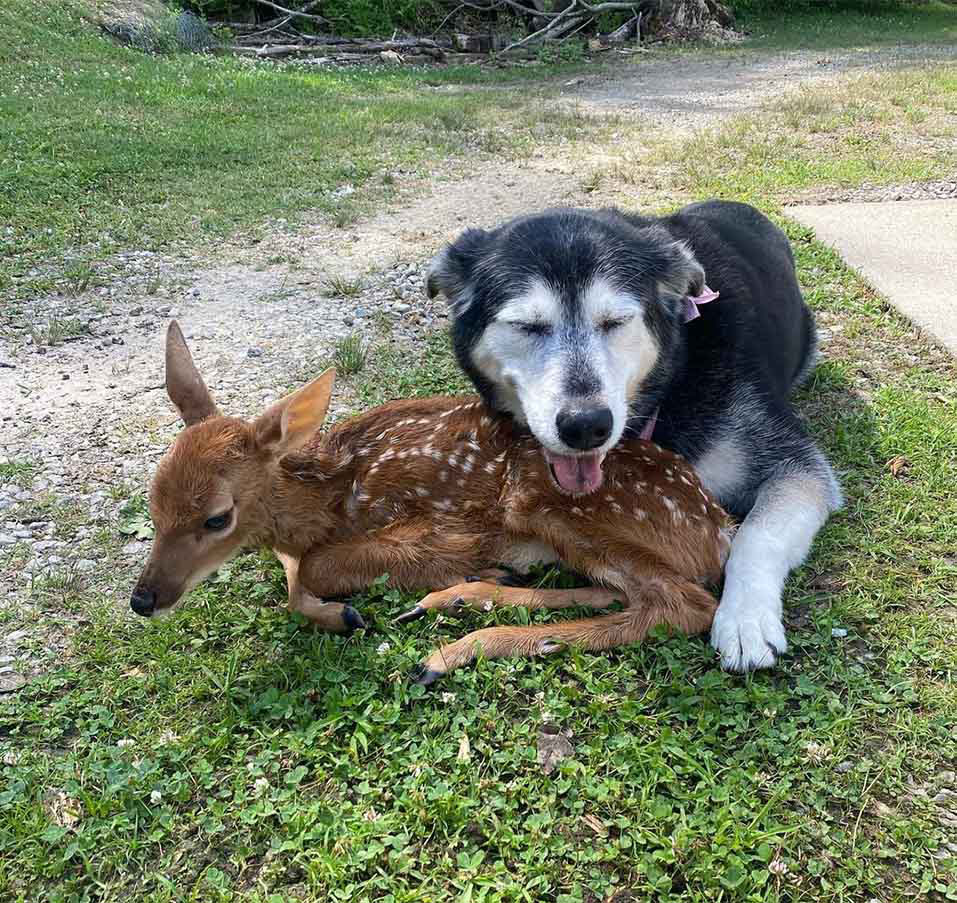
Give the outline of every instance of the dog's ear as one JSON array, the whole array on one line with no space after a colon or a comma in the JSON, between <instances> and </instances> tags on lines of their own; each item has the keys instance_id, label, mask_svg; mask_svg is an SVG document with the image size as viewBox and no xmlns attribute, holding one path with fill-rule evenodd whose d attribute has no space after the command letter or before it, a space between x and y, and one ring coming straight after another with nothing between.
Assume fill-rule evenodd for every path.
<instances>
[{"instance_id":1,"label":"dog's ear","mask_svg":"<svg viewBox=\"0 0 957 903\"><path fill-rule=\"evenodd\" d=\"M658 275L659 289L681 297L690 296L695 297L702 293L705 283L705 272L686 242L671 242L662 249L661 268Z\"/></svg>"},{"instance_id":2,"label":"dog's ear","mask_svg":"<svg viewBox=\"0 0 957 903\"><path fill-rule=\"evenodd\" d=\"M428 266L426 281L426 289L429 298L433 298L442 292L456 311L468 306L468 285L475 266L487 244L490 233L480 229L468 229L453 242L437 253Z\"/></svg>"}]
</instances>

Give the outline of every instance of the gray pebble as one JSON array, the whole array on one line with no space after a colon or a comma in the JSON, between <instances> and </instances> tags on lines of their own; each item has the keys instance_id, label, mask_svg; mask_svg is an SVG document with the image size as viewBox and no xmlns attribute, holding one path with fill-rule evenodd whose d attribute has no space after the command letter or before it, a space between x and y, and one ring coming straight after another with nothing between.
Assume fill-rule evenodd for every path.
<instances>
[{"instance_id":1,"label":"gray pebble","mask_svg":"<svg viewBox=\"0 0 957 903\"><path fill-rule=\"evenodd\" d=\"M848 631L843 628L832 628L831 633L832 637L837 638L843 638L848 635Z\"/></svg>"},{"instance_id":2,"label":"gray pebble","mask_svg":"<svg viewBox=\"0 0 957 903\"><path fill-rule=\"evenodd\" d=\"M836 773L842 774L851 771L854 767L852 762L848 761L844 761L840 763L835 767Z\"/></svg>"}]
</instances>

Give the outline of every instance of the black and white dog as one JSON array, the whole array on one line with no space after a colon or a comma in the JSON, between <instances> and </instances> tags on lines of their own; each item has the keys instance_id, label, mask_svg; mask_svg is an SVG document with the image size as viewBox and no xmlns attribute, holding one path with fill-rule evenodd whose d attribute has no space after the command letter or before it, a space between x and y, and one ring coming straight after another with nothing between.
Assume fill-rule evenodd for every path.
<instances>
[{"instance_id":1,"label":"black and white dog","mask_svg":"<svg viewBox=\"0 0 957 903\"><path fill-rule=\"evenodd\" d=\"M743 521L734 540L711 638L725 668L742 671L772 666L787 646L782 621L782 590L789 571L804 560L816 533L841 502L841 492L828 462L809 438L789 401L789 393L813 367L816 350L814 321L800 294L791 248L784 234L756 209L740 203L713 201L689 206L669 217L653 218L612 211L561 209L513 220L491 231L469 229L434 258L427 277L430 296L442 291L451 304L453 342L459 362L488 404L527 425L541 445L556 483L571 495L598 491L603 457L628 431L653 437L654 441L686 456L721 503ZM719 299L697 309L717 291Z\"/></svg>"}]
</instances>

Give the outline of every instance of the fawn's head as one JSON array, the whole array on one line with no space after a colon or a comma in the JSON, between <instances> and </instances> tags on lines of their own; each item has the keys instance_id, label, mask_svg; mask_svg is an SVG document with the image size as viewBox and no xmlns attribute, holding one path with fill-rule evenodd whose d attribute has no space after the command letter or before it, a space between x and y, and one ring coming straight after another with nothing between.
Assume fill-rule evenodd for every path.
<instances>
[{"instance_id":1,"label":"fawn's head","mask_svg":"<svg viewBox=\"0 0 957 903\"><path fill-rule=\"evenodd\" d=\"M305 446L319 429L327 411L335 376L333 369L278 402L252 422L220 415L191 357L179 326L174 320L168 329L166 343L166 386L169 397L182 416L185 426L158 466L150 491L150 511L156 533L150 557L133 591L130 606L135 613L146 616L170 610L182 596L268 527L267 498L270 482L280 458Z\"/></svg>"}]
</instances>

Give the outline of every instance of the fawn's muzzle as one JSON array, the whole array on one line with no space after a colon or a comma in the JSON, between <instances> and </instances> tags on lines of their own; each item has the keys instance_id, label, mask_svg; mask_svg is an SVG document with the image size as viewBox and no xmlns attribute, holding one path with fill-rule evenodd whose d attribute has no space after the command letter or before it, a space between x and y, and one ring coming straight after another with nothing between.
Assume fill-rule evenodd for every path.
<instances>
[{"instance_id":1,"label":"fawn's muzzle","mask_svg":"<svg viewBox=\"0 0 957 903\"><path fill-rule=\"evenodd\" d=\"M152 590L145 590L138 587L132 593L130 603L132 611L139 615L147 617L153 614L156 603L156 593Z\"/></svg>"}]
</instances>

